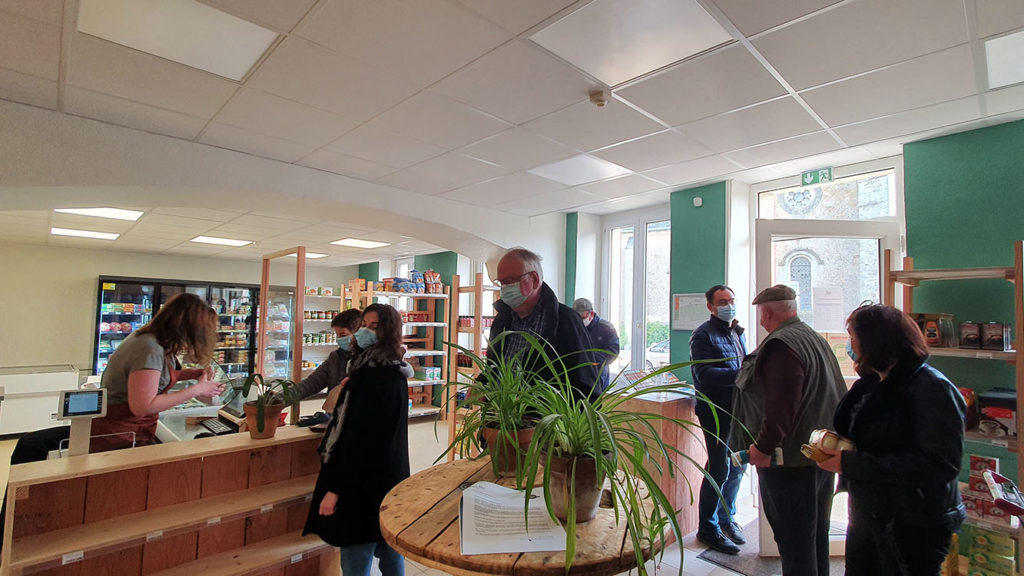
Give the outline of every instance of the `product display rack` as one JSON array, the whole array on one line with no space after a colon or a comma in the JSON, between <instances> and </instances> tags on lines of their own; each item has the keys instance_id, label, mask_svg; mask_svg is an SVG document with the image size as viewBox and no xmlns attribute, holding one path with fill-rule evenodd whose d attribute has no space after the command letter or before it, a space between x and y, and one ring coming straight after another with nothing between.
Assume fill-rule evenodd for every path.
<instances>
[{"instance_id":1,"label":"product display rack","mask_svg":"<svg viewBox=\"0 0 1024 576\"><path fill-rule=\"evenodd\" d=\"M965 436L968 442L1004 447L1016 457L1018 484L1024 477L1024 456L1021 452L1019 439L1024 437L1024 395L1020 394L1024 386L1024 287L1024 241L1016 241L1014 245L1014 265L1009 267L990 267L978 268L914 270L912 258L903 258L903 270L893 270L891 252L886 250L884 256L884 303L895 307L896 284L903 286L903 311L913 313L913 288L927 281L971 280L976 279L1002 279L1014 283L1014 349L1006 351L936 347L929 347L931 356L1003 361L1015 366L1015 382L1018 393L1016 399L1016 438L984 436L974 431L968 431ZM1014 535L1019 543L1024 541L1024 526L1016 529L976 519L969 519L966 523Z\"/></svg>"},{"instance_id":2,"label":"product display rack","mask_svg":"<svg viewBox=\"0 0 1024 576\"><path fill-rule=\"evenodd\" d=\"M331 323L335 315L344 309L345 301L343 295L324 295L307 293L304 300L305 308L300 312L303 316L303 345L301 378L305 378L313 373L319 364L326 360L332 350L337 349L336 337L331 327ZM325 318L305 318L306 311L316 314L323 311Z\"/></svg>"},{"instance_id":3,"label":"product display rack","mask_svg":"<svg viewBox=\"0 0 1024 576\"><path fill-rule=\"evenodd\" d=\"M450 316L451 332L456 335L467 334L471 335L472 344L464 347L472 350L477 356L483 357L485 337L489 333L490 327L484 327L484 309L490 309L493 316L493 303L499 298L499 290L497 286L484 284L484 273L477 272L474 285L461 286L459 275L453 276L452 285L457 288L452 288L451 318ZM445 410L449 431L449 439L454 437L459 423L464 417L464 409L457 409L457 387L447 389L445 401ZM457 382L460 376L473 379L479 371L477 367L459 367L457 350L452 350L449 359L449 372L452 376L452 381ZM471 304L473 327L460 326L460 302L463 295L471 295ZM448 461L454 460L454 452L448 454Z\"/></svg>"}]
</instances>

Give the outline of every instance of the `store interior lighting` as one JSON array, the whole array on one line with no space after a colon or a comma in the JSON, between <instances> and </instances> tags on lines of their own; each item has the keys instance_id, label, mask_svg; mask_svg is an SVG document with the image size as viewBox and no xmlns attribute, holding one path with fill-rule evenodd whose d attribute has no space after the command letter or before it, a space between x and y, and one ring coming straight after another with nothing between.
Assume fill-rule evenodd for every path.
<instances>
[{"instance_id":1,"label":"store interior lighting","mask_svg":"<svg viewBox=\"0 0 1024 576\"><path fill-rule=\"evenodd\" d=\"M228 246L239 247L254 243L252 241L203 236L198 236L190 240L192 242Z\"/></svg>"},{"instance_id":2,"label":"store interior lighting","mask_svg":"<svg viewBox=\"0 0 1024 576\"><path fill-rule=\"evenodd\" d=\"M55 209L54 212L80 215L129 221L136 221L145 213L141 211L105 207L103 208L77 208Z\"/></svg>"},{"instance_id":3,"label":"store interior lighting","mask_svg":"<svg viewBox=\"0 0 1024 576\"><path fill-rule=\"evenodd\" d=\"M71 229L52 227L50 231L51 235L55 235L76 237L107 240L116 240L121 234L115 233Z\"/></svg>"}]
</instances>

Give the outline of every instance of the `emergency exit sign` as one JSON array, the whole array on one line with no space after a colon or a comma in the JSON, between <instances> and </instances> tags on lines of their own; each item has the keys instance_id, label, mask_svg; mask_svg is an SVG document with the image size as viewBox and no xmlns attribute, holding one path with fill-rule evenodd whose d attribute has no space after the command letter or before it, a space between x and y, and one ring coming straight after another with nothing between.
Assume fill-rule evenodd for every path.
<instances>
[{"instance_id":1,"label":"emergency exit sign","mask_svg":"<svg viewBox=\"0 0 1024 576\"><path fill-rule=\"evenodd\" d=\"M802 174L802 185L806 186L815 184L831 182L833 181L833 169L830 167L804 172Z\"/></svg>"}]
</instances>

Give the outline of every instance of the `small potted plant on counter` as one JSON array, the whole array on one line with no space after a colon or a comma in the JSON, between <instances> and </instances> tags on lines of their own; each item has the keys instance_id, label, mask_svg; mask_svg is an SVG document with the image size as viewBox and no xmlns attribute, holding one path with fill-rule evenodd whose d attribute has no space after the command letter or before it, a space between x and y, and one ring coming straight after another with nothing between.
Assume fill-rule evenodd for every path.
<instances>
[{"instance_id":1,"label":"small potted plant on counter","mask_svg":"<svg viewBox=\"0 0 1024 576\"><path fill-rule=\"evenodd\" d=\"M247 377L240 391L243 396L248 399L251 391L255 388L255 397L251 400L246 401L243 407L246 417L247 427L253 439L269 438L274 436L279 423L281 412L286 406L295 404L301 399L301 395L296 385L293 381L285 379L277 379L267 382L260 373L253 373Z\"/></svg>"}]
</instances>

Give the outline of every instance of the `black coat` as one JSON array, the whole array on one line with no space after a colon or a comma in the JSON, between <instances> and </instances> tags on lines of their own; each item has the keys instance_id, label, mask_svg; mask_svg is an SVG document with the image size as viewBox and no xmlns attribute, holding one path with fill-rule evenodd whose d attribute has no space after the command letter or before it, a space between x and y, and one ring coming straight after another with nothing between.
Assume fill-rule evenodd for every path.
<instances>
[{"instance_id":1,"label":"black coat","mask_svg":"<svg viewBox=\"0 0 1024 576\"><path fill-rule=\"evenodd\" d=\"M315 488L304 532L317 534L327 543L336 546L346 546L382 540L379 523L379 508L386 494L395 486L410 475L408 439L408 382L398 366L373 366L365 365L353 371L334 414L335 419L347 395L348 406L341 432L327 463L322 466ZM319 505L327 491L339 494L336 512L330 516L319 516Z\"/></svg>"},{"instance_id":2,"label":"black coat","mask_svg":"<svg viewBox=\"0 0 1024 576\"><path fill-rule=\"evenodd\" d=\"M835 426L838 433L854 441L857 450L842 452L842 479L849 489L851 517L884 524L892 520L902 524L957 528L965 516L957 484L963 450L965 403L960 393L944 375L924 362L896 365L882 382L876 376L859 379L842 400L835 414Z\"/></svg>"}]
</instances>

